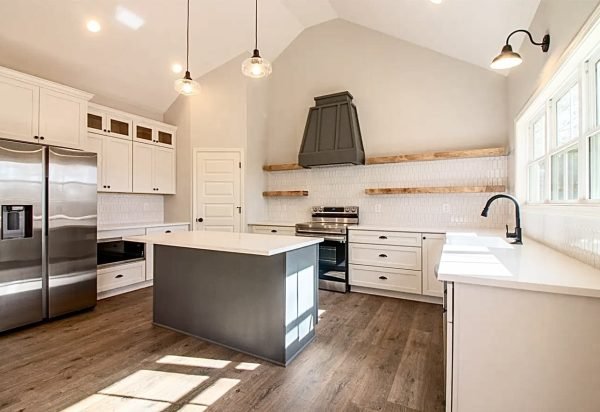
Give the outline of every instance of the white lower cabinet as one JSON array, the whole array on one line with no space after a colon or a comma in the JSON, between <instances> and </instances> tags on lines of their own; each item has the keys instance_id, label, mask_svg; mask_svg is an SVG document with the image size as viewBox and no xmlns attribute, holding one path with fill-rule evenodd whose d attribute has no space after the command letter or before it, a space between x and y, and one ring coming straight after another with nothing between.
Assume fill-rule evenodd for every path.
<instances>
[{"instance_id":1,"label":"white lower cabinet","mask_svg":"<svg viewBox=\"0 0 600 412\"><path fill-rule=\"evenodd\" d=\"M351 289L364 292L391 296L411 298L441 303L440 299L443 295L443 284L437 281L435 274L435 267L439 262L445 239L444 234L436 234L396 231L383 229L379 230L351 229L349 233L349 281Z\"/></svg>"},{"instance_id":2,"label":"white lower cabinet","mask_svg":"<svg viewBox=\"0 0 600 412\"><path fill-rule=\"evenodd\" d=\"M146 228L146 234L167 233L171 233L181 231L189 231L189 225L186 224L184 225L163 226L157 227L152 227ZM153 256L154 248L152 244L146 244L146 280L152 280L154 277L154 267L153 263L154 259Z\"/></svg>"},{"instance_id":3,"label":"white lower cabinet","mask_svg":"<svg viewBox=\"0 0 600 412\"><path fill-rule=\"evenodd\" d=\"M173 149L150 145L143 143L133 142L133 191L137 193L170 194L175 194L175 153Z\"/></svg>"},{"instance_id":4,"label":"white lower cabinet","mask_svg":"<svg viewBox=\"0 0 600 412\"><path fill-rule=\"evenodd\" d=\"M417 294L421 293L421 271L365 266L353 264L350 267L350 279L352 285L380 289Z\"/></svg>"},{"instance_id":5,"label":"white lower cabinet","mask_svg":"<svg viewBox=\"0 0 600 412\"><path fill-rule=\"evenodd\" d=\"M287 226L265 225L250 225L250 232L252 233L263 234L280 235L295 236L295 226Z\"/></svg>"},{"instance_id":6,"label":"white lower cabinet","mask_svg":"<svg viewBox=\"0 0 600 412\"><path fill-rule=\"evenodd\" d=\"M435 267L439 264L445 240L445 235L441 234L423 234L422 252L423 270L423 294L430 296L443 297L443 283L437 280L435 272Z\"/></svg>"},{"instance_id":7,"label":"white lower cabinet","mask_svg":"<svg viewBox=\"0 0 600 412\"><path fill-rule=\"evenodd\" d=\"M108 291L109 290L127 286L144 281L145 279L145 261L140 261L101 269L98 271L97 278L97 289L99 293Z\"/></svg>"}]
</instances>

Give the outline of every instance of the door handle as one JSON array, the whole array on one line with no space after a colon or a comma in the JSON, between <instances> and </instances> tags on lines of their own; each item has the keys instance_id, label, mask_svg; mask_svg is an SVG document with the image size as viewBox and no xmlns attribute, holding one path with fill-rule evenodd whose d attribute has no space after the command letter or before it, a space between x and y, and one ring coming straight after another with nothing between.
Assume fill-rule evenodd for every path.
<instances>
[{"instance_id":1,"label":"door handle","mask_svg":"<svg viewBox=\"0 0 600 412\"><path fill-rule=\"evenodd\" d=\"M387 258L387 255L385 254L379 254L379 257L383 258Z\"/></svg>"}]
</instances>

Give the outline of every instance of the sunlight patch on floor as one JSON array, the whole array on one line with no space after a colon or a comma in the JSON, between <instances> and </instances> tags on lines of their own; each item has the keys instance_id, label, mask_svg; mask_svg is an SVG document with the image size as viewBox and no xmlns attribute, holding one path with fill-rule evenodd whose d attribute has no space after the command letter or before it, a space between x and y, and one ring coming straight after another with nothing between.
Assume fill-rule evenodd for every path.
<instances>
[{"instance_id":1,"label":"sunlight patch on floor","mask_svg":"<svg viewBox=\"0 0 600 412\"><path fill-rule=\"evenodd\" d=\"M213 368L220 369L226 366L231 363L231 361L214 359L195 357L178 356L172 355L168 355L156 361L157 363L162 364L168 364L188 366L206 368Z\"/></svg>"},{"instance_id":2,"label":"sunlight patch on floor","mask_svg":"<svg viewBox=\"0 0 600 412\"><path fill-rule=\"evenodd\" d=\"M256 369L261 365L257 363L245 362L240 362L236 367L235 365L235 369L240 370L254 370Z\"/></svg>"},{"instance_id":3,"label":"sunlight patch on floor","mask_svg":"<svg viewBox=\"0 0 600 412\"><path fill-rule=\"evenodd\" d=\"M103 395L99 394L95 394L63 410L63 412L104 412L108 411L115 412L128 412L132 411L159 412L164 410L171 406L171 403L143 399L127 398L116 396Z\"/></svg>"},{"instance_id":4,"label":"sunlight patch on floor","mask_svg":"<svg viewBox=\"0 0 600 412\"><path fill-rule=\"evenodd\" d=\"M322 316L326 311L325 309L318 309L318 318L320 319Z\"/></svg>"},{"instance_id":5,"label":"sunlight patch on floor","mask_svg":"<svg viewBox=\"0 0 600 412\"><path fill-rule=\"evenodd\" d=\"M210 406L223 396L226 393L238 384L241 381L238 379L220 378L214 383L189 402L190 404L194 404L206 406Z\"/></svg>"}]
</instances>

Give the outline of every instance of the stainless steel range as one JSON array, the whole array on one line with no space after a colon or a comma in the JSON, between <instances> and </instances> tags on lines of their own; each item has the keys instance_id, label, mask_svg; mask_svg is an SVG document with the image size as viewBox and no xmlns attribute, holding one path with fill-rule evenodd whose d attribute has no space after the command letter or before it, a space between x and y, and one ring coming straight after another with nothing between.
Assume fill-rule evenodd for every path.
<instances>
[{"instance_id":1,"label":"stainless steel range","mask_svg":"<svg viewBox=\"0 0 600 412\"><path fill-rule=\"evenodd\" d=\"M348 277L347 244L348 226L359 224L359 206L351 206L333 207L327 206L314 206L312 210L312 220L309 222L296 224L296 236L305 236L322 237L326 240L319 245L319 288L346 293L349 289Z\"/></svg>"}]
</instances>

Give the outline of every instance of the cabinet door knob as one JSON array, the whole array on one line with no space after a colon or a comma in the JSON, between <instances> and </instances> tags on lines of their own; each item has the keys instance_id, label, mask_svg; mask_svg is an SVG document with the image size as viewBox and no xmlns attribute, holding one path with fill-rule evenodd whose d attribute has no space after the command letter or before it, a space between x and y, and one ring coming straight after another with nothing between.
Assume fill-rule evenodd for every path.
<instances>
[{"instance_id":1,"label":"cabinet door knob","mask_svg":"<svg viewBox=\"0 0 600 412\"><path fill-rule=\"evenodd\" d=\"M103 185L103 188L107 188L107 186L105 185Z\"/></svg>"},{"instance_id":2,"label":"cabinet door knob","mask_svg":"<svg viewBox=\"0 0 600 412\"><path fill-rule=\"evenodd\" d=\"M385 240L388 239L387 236L382 236L384 235L380 236L379 235L379 239Z\"/></svg>"},{"instance_id":3,"label":"cabinet door knob","mask_svg":"<svg viewBox=\"0 0 600 412\"><path fill-rule=\"evenodd\" d=\"M44 140L44 137L42 136L39 137L40 140Z\"/></svg>"},{"instance_id":4,"label":"cabinet door knob","mask_svg":"<svg viewBox=\"0 0 600 412\"><path fill-rule=\"evenodd\" d=\"M109 185L106 187L109 189L112 187Z\"/></svg>"},{"instance_id":5,"label":"cabinet door knob","mask_svg":"<svg viewBox=\"0 0 600 412\"><path fill-rule=\"evenodd\" d=\"M379 257L383 258L387 258L387 255L385 254L379 254Z\"/></svg>"},{"instance_id":6,"label":"cabinet door knob","mask_svg":"<svg viewBox=\"0 0 600 412\"><path fill-rule=\"evenodd\" d=\"M382 275L383 276L379 276L379 279L382 280L387 280L388 278L387 277Z\"/></svg>"},{"instance_id":7,"label":"cabinet door knob","mask_svg":"<svg viewBox=\"0 0 600 412\"><path fill-rule=\"evenodd\" d=\"M203 218L197 218L196 221L197 222L199 223L203 222Z\"/></svg>"},{"instance_id":8,"label":"cabinet door knob","mask_svg":"<svg viewBox=\"0 0 600 412\"><path fill-rule=\"evenodd\" d=\"M35 139L39 139L39 136L36 135L32 137Z\"/></svg>"}]
</instances>

